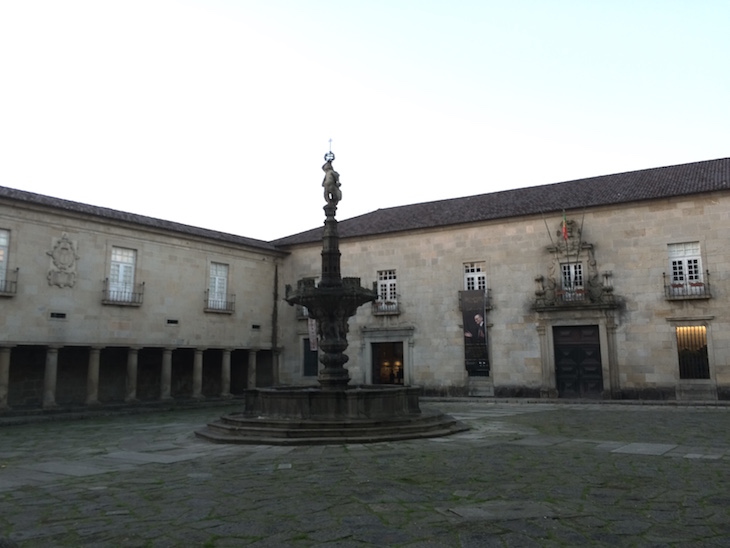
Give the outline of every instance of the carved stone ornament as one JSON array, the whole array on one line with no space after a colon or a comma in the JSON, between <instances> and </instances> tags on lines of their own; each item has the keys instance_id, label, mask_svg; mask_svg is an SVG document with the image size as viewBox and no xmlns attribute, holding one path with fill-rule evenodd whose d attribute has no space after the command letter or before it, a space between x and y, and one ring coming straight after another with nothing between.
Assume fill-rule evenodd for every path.
<instances>
[{"instance_id":1,"label":"carved stone ornament","mask_svg":"<svg viewBox=\"0 0 730 548\"><path fill-rule=\"evenodd\" d=\"M568 306L572 308L594 306L614 308L616 304L611 283L612 272L599 273L593 244L583 241L581 229L574 220L566 220L566 235L563 231L562 221L556 233L558 237L545 249L550 258L547 264L547 276L540 275L535 278L536 285L534 307L539 310L555 307ZM574 290L563 288L561 264L581 265L582 284Z\"/></svg>"},{"instance_id":2,"label":"carved stone ornament","mask_svg":"<svg viewBox=\"0 0 730 548\"><path fill-rule=\"evenodd\" d=\"M47 277L49 285L61 287L74 287L76 279L76 265L79 258L76 252L76 244L70 239L66 233L63 233L60 239L55 239L53 249L47 253L51 258L52 266L48 273Z\"/></svg>"},{"instance_id":3,"label":"carved stone ornament","mask_svg":"<svg viewBox=\"0 0 730 548\"><path fill-rule=\"evenodd\" d=\"M563 230L563 223L561 222L557 231L556 230L557 240L557 247L562 253L566 253L566 247L568 253L577 253L581 243L582 233L575 220L567 220L566 225L567 241L564 237Z\"/></svg>"}]
</instances>

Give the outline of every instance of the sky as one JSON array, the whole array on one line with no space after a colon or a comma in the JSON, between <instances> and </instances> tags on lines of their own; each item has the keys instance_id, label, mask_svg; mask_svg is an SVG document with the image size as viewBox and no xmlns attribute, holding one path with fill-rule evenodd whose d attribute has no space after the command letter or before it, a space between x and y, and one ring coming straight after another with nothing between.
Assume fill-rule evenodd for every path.
<instances>
[{"instance_id":1,"label":"sky","mask_svg":"<svg viewBox=\"0 0 730 548\"><path fill-rule=\"evenodd\" d=\"M730 5L726 0L240 0L0 1L0 185L268 241L323 225L322 163L331 143L343 193L336 218L342 220L383 208L730 156L730 73L728 69Z\"/></svg>"}]
</instances>

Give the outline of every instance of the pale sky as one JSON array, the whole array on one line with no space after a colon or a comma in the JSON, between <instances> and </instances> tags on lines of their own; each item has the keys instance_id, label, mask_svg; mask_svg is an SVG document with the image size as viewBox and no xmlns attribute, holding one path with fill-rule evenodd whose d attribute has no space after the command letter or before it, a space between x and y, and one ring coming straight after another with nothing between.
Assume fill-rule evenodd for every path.
<instances>
[{"instance_id":1,"label":"pale sky","mask_svg":"<svg viewBox=\"0 0 730 548\"><path fill-rule=\"evenodd\" d=\"M184 0L65 1L0 0L0 185L266 240L323 225L322 166L331 139L344 195L337 214L341 220L381 208L730 156L730 2L723 0L438 0Z\"/></svg>"}]
</instances>

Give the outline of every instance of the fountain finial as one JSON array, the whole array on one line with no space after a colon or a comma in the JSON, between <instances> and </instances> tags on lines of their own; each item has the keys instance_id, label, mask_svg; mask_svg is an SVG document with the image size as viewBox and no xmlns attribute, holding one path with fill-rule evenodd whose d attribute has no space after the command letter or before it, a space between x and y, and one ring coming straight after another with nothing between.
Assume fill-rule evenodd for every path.
<instances>
[{"instance_id":1,"label":"fountain finial","mask_svg":"<svg viewBox=\"0 0 730 548\"><path fill-rule=\"evenodd\" d=\"M335 157L331 150L331 144L332 140L330 138L330 150L324 155L325 163L322 168L325 173L325 176L322 185L324 188L324 197L328 205L336 207L342 196L340 188L339 175L332 167L332 161L334 161Z\"/></svg>"}]
</instances>

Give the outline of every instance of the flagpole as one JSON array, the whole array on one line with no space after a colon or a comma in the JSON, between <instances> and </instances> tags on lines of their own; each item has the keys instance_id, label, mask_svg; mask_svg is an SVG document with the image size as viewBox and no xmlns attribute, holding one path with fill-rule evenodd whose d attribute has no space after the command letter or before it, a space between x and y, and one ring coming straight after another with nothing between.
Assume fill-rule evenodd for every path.
<instances>
[{"instance_id":1,"label":"flagpole","mask_svg":"<svg viewBox=\"0 0 730 548\"><path fill-rule=\"evenodd\" d=\"M551 246L553 247L558 270L559 272L560 282L562 286L562 270L560 266L559 251L559 245L555 244L553 240L551 232L549 228L545 217L544 212L540 211L548 234L551 242Z\"/></svg>"},{"instance_id":2,"label":"flagpole","mask_svg":"<svg viewBox=\"0 0 730 548\"><path fill-rule=\"evenodd\" d=\"M577 266L579 262L579 257L582 250L582 233L585 216L585 208L584 206L582 217L579 235L575 261L573 270L575 271ZM583 287L585 291L585 273L582 272L583 282ZM574 274L574 277L577 277L577 274Z\"/></svg>"}]
</instances>

